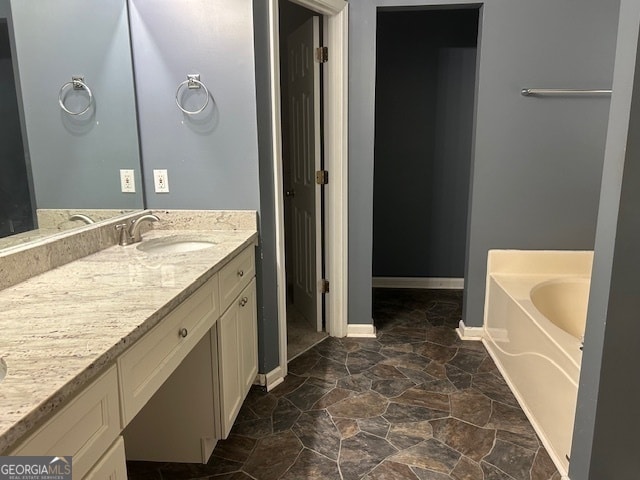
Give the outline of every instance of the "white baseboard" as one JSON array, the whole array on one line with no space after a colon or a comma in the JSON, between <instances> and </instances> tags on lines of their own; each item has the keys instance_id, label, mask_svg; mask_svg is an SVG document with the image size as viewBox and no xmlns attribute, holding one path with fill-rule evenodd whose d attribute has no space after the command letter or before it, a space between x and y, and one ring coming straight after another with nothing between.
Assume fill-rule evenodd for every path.
<instances>
[{"instance_id":1,"label":"white baseboard","mask_svg":"<svg viewBox=\"0 0 640 480\"><path fill-rule=\"evenodd\" d=\"M376 330L374 324L347 324L347 337L362 338L376 338Z\"/></svg>"},{"instance_id":2,"label":"white baseboard","mask_svg":"<svg viewBox=\"0 0 640 480\"><path fill-rule=\"evenodd\" d=\"M284 381L284 377L282 369L280 366L278 366L270 372L266 374L258 374L254 383L266 387L266 391L270 391Z\"/></svg>"},{"instance_id":3,"label":"white baseboard","mask_svg":"<svg viewBox=\"0 0 640 480\"><path fill-rule=\"evenodd\" d=\"M483 327L469 327L465 326L464 321L460 320L459 324L459 328L455 329L459 337L463 340L478 341L482 340L484 331Z\"/></svg>"},{"instance_id":4,"label":"white baseboard","mask_svg":"<svg viewBox=\"0 0 640 480\"><path fill-rule=\"evenodd\" d=\"M375 288L402 288L425 289L464 289L464 278L446 278L424 277L373 277L372 282L372 286Z\"/></svg>"},{"instance_id":5,"label":"white baseboard","mask_svg":"<svg viewBox=\"0 0 640 480\"><path fill-rule=\"evenodd\" d=\"M201 446L202 464L206 464L210 458L214 450L218 440L214 437L202 437L201 440Z\"/></svg>"}]
</instances>

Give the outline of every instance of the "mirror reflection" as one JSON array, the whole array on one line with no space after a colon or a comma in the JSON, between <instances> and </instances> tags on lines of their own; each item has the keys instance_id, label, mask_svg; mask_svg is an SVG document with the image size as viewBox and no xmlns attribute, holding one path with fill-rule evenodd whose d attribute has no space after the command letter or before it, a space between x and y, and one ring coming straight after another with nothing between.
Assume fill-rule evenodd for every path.
<instances>
[{"instance_id":1,"label":"mirror reflection","mask_svg":"<svg viewBox=\"0 0 640 480\"><path fill-rule=\"evenodd\" d=\"M9 32L7 19L0 16L0 158L3 173L0 177L0 237L34 229L32 201L30 196L29 179L27 169L16 94L16 86L9 40Z\"/></svg>"},{"instance_id":2,"label":"mirror reflection","mask_svg":"<svg viewBox=\"0 0 640 480\"><path fill-rule=\"evenodd\" d=\"M81 0L0 0L0 163L3 173L0 177L0 238L0 248L110 217L125 211L143 208L142 185L132 64L126 0L103 0L96 2ZM82 84L73 83L76 77L82 78Z\"/></svg>"}]
</instances>

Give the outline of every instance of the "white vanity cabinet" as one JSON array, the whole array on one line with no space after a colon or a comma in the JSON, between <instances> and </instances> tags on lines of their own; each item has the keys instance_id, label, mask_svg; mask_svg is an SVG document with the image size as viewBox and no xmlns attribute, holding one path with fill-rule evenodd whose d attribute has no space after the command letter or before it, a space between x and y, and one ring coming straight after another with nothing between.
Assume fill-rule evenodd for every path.
<instances>
[{"instance_id":1,"label":"white vanity cabinet","mask_svg":"<svg viewBox=\"0 0 640 480\"><path fill-rule=\"evenodd\" d=\"M143 352L153 352L163 342L147 340L154 331L149 332L126 352L119 361L121 376L134 376L139 380L127 382L121 381L127 458L146 461L207 462L218 438L226 438L257 373L257 310L255 284L255 252L252 244L234 257L209 281L206 294L200 294L204 286L166 317L169 320L176 315L179 309L190 312L189 321L198 325L206 318L207 336L202 328L198 329L197 344L191 347L178 366L158 385L154 379L155 371L162 368L166 353L176 347L169 341L167 347L158 349L163 353L154 354L160 361L149 358L149 353L136 353L137 348L144 348ZM163 320L154 330L160 328L172 333L186 320L176 323ZM150 389L148 394L134 394L145 389ZM129 352L134 352L131 361L127 360ZM144 367L147 373L134 373ZM212 304L202 300L216 298ZM184 306L194 298L193 306ZM165 339L164 335L158 334L156 339ZM134 403L129 409L127 402Z\"/></svg>"},{"instance_id":2,"label":"white vanity cabinet","mask_svg":"<svg viewBox=\"0 0 640 480\"><path fill-rule=\"evenodd\" d=\"M122 404L123 428L127 425L149 400L211 328L220 315L218 296L218 276L216 274L184 301L118 358L118 367Z\"/></svg>"},{"instance_id":3,"label":"white vanity cabinet","mask_svg":"<svg viewBox=\"0 0 640 480\"><path fill-rule=\"evenodd\" d=\"M72 456L73 480L127 479L125 459L185 462L207 462L218 438L226 438L257 373L257 317L254 244L251 243L226 263L222 268L117 357L113 365L84 388L59 411L12 451L10 455L39 455Z\"/></svg>"},{"instance_id":4,"label":"white vanity cabinet","mask_svg":"<svg viewBox=\"0 0 640 480\"><path fill-rule=\"evenodd\" d=\"M31 455L72 456L72 471L74 480L83 478L93 465L97 463L118 437L121 429L120 422L117 375L115 364L73 399L59 412L38 429L9 455ZM121 471L124 466L124 456L119 461Z\"/></svg>"},{"instance_id":5,"label":"white vanity cabinet","mask_svg":"<svg viewBox=\"0 0 640 480\"><path fill-rule=\"evenodd\" d=\"M218 435L223 438L227 437L257 372L257 313L255 279L255 256L252 248L247 248L220 271L220 291L221 305L224 312L218 323L217 332L217 342L219 385L219 409L220 419Z\"/></svg>"},{"instance_id":6,"label":"white vanity cabinet","mask_svg":"<svg viewBox=\"0 0 640 480\"><path fill-rule=\"evenodd\" d=\"M127 459L136 460L167 462L205 463L209 458L215 446L217 437L217 405L214 392L215 382L212 359L212 333L204 336L168 379L156 392L125 429L124 434L127 450ZM215 324L212 332L216 331Z\"/></svg>"}]
</instances>

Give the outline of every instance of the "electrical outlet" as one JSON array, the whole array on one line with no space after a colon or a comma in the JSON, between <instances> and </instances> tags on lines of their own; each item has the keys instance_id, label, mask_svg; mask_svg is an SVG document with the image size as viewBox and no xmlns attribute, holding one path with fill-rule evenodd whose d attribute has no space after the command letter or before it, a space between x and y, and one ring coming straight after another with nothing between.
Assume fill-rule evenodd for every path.
<instances>
[{"instance_id":1,"label":"electrical outlet","mask_svg":"<svg viewBox=\"0 0 640 480\"><path fill-rule=\"evenodd\" d=\"M135 184L134 169L120 169L121 192L126 193L135 193Z\"/></svg>"},{"instance_id":2,"label":"electrical outlet","mask_svg":"<svg viewBox=\"0 0 640 480\"><path fill-rule=\"evenodd\" d=\"M169 193L168 175L166 169L153 169L154 177L155 193Z\"/></svg>"}]
</instances>

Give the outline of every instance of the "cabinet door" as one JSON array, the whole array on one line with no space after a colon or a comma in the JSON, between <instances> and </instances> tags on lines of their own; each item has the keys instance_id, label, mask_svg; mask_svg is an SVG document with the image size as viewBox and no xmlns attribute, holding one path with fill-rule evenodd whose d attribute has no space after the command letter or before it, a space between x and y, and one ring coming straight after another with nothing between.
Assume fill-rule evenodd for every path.
<instances>
[{"instance_id":1,"label":"cabinet door","mask_svg":"<svg viewBox=\"0 0 640 480\"><path fill-rule=\"evenodd\" d=\"M119 437L116 441L100 460L82 480L127 480L126 462L125 455L125 450L123 438Z\"/></svg>"},{"instance_id":2,"label":"cabinet door","mask_svg":"<svg viewBox=\"0 0 640 480\"><path fill-rule=\"evenodd\" d=\"M73 480L82 478L112 444L119 434L120 424L117 374L115 364L77 396L65 407L31 435L20 447L13 451L10 455L44 455L73 456Z\"/></svg>"},{"instance_id":3,"label":"cabinet door","mask_svg":"<svg viewBox=\"0 0 640 480\"><path fill-rule=\"evenodd\" d=\"M240 352L240 377L242 381L243 393L243 398L245 397L249 389L254 382L258 369L257 350L257 310L255 278L241 294L238 304L240 312L238 318L239 326Z\"/></svg>"},{"instance_id":4,"label":"cabinet door","mask_svg":"<svg viewBox=\"0 0 640 480\"><path fill-rule=\"evenodd\" d=\"M240 309L237 304L233 304L218 321L218 364L220 388L220 395L221 431L223 438L227 438L236 417L244 400L242 382L240 375L240 342L239 321Z\"/></svg>"},{"instance_id":5,"label":"cabinet door","mask_svg":"<svg viewBox=\"0 0 640 480\"><path fill-rule=\"evenodd\" d=\"M228 310L220 319L218 323L218 368L219 372L222 434L223 438L227 437L251 385L253 384L257 371L257 320L255 278L250 283L231 304Z\"/></svg>"}]
</instances>

